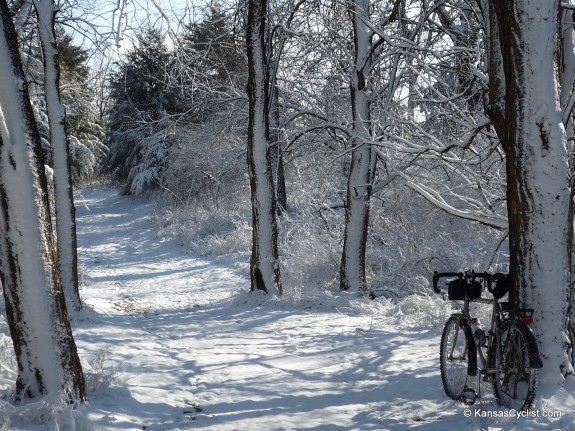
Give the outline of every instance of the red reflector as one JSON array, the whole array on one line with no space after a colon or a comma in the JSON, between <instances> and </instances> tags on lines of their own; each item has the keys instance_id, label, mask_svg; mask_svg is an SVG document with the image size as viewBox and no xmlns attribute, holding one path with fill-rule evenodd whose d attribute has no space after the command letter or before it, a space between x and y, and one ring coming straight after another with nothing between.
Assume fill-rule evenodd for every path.
<instances>
[{"instance_id":1,"label":"red reflector","mask_svg":"<svg viewBox=\"0 0 575 431\"><path fill-rule=\"evenodd\" d=\"M522 322L527 325L528 325L532 324L534 320L532 316L522 316Z\"/></svg>"}]
</instances>

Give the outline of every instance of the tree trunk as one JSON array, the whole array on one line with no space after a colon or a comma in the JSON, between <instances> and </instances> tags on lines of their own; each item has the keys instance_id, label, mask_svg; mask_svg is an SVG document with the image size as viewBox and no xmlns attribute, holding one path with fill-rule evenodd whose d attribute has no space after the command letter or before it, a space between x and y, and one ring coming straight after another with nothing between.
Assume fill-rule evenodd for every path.
<instances>
[{"instance_id":1,"label":"tree trunk","mask_svg":"<svg viewBox=\"0 0 575 431\"><path fill-rule=\"evenodd\" d=\"M69 309L81 310L81 301L79 291L77 247L76 225L69 151L69 142L65 122L65 109L61 102L59 85L60 75L56 37L54 29L54 23L56 11L53 1L42 1L34 0L38 18L38 27L42 50L44 66L44 84L50 132L50 141L53 157L56 225L58 258L63 288Z\"/></svg>"},{"instance_id":2,"label":"tree trunk","mask_svg":"<svg viewBox=\"0 0 575 431\"><path fill-rule=\"evenodd\" d=\"M370 65L370 53L372 33L366 23L369 0L357 0L352 3L350 13L353 23L354 34L355 68L351 75L350 86L353 121L352 140L352 158L348 180L344 240L340 272L340 289L353 291L366 290L365 260L368 228L370 199L375 167L371 143L371 129L370 106L368 91L368 84Z\"/></svg>"},{"instance_id":3,"label":"tree trunk","mask_svg":"<svg viewBox=\"0 0 575 431\"><path fill-rule=\"evenodd\" d=\"M48 394L53 395L64 393L69 400L85 400L85 390L83 374L69 322L56 257L47 196L47 187L39 136L28 94L25 77L22 68L14 26L6 2L0 2L0 76L7 85L0 85L0 218L0 277L2 281L7 317L18 365L18 375L16 383L16 395L20 398L24 397L35 398Z\"/></svg>"},{"instance_id":4,"label":"tree trunk","mask_svg":"<svg viewBox=\"0 0 575 431\"><path fill-rule=\"evenodd\" d=\"M272 173L276 196L278 215L287 210L287 197L284 170L283 156L282 151L282 134L280 128L280 118L279 91L276 80L276 71L270 67L270 118L271 122L270 139L270 157Z\"/></svg>"},{"instance_id":5,"label":"tree trunk","mask_svg":"<svg viewBox=\"0 0 575 431\"><path fill-rule=\"evenodd\" d=\"M541 2L537 0L500 0L491 2L490 81L490 101L489 112L506 154L507 172L507 198L509 225L510 270L515 280L515 300L523 307L536 308L536 318L534 329L539 339L544 368L540 371L541 393L543 397L549 396L564 380L564 376L573 371L568 355L568 313L570 298L570 241L571 233L568 152L566 146L558 91L557 68L558 1Z\"/></svg>"},{"instance_id":6,"label":"tree trunk","mask_svg":"<svg viewBox=\"0 0 575 431\"><path fill-rule=\"evenodd\" d=\"M269 115L268 74L266 68L265 29L267 0L249 0L248 8L247 38L246 42L248 57L248 80L247 89L249 101L248 140L247 156L250 180L253 222L253 235L252 254L250 263L251 289L263 291L269 294L281 294L282 290L277 241L278 234L276 218L276 203L268 143L269 139Z\"/></svg>"},{"instance_id":7,"label":"tree trunk","mask_svg":"<svg viewBox=\"0 0 575 431\"><path fill-rule=\"evenodd\" d=\"M563 112L563 121L566 132L566 137L569 155L569 164L571 176L570 185L570 205L569 216L572 222L574 221L575 189L575 162L574 158L575 150L575 128L572 111L575 94L575 10L564 10L562 14L561 57L561 109ZM574 286L573 285L574 280L571 278L571 308L570 312L571 338L571 345L575 344L573 337L575 326L575 295L573 295ZM569 240L569 249L571 250L569 266L573 275L575 268L573 267L574 233L572 230ZM575 349L572 349L572 362L575 362Z\"/></svg>"}]
</instances>

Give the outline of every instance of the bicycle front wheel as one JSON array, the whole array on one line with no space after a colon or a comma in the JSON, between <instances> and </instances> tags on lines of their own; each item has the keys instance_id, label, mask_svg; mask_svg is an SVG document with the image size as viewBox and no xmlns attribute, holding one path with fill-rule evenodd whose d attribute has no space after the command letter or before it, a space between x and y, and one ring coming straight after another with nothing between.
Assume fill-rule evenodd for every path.
<instances>
[{"instance_id":1,"label":"bicycle front wheel","mask_svg":"<svg viewBox=\"0 0 575 431\"><path fill-rule=\"evenodd\" d=\"M529 409L534 399L537 385L537 369L530 367L528 346L525 332L527 328L523 327L521 323L514 321L507 321L502 324L501 340L496 340L492 363L497 370L493 383L494 393L499 404L510 409L521 410Z\"/></svg>"},{"instance_id":2,"label":"bicycle front wheel","mask_svg":"<svg viewBox=\"0 0 575 431\"><path fill-rule=\"evenodd\" d=\"M444 389L447 395L454 400L460 400L466 387L469 355L468 346L468 338L470 335L470 330L466 331L465 322L462 316L451 316L449 320L445 324L442 335L440 349L440 362L441 376Z\"/></svg>"}]
</instances>

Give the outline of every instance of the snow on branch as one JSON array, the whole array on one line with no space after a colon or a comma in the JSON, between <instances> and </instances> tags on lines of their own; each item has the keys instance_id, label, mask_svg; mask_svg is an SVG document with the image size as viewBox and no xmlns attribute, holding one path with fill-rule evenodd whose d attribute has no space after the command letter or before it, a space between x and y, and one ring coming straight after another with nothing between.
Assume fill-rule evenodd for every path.
<instances>
[{"instance_id":1,"label":"snow on branch","mask_svg":"<svg viewBox=\"0 0 575 431\"><path fill-rule=\"evenodd\" d=\"M405 184L410 188L432 203L448 213L461 218L477 222L500 230L504 230L508 228L508 224L507 219L501 216L495 215L492 217L487 217L484 213L473 211L459 209L447 203L438 192L421 184L418 184L406 178Z\"/></svg>"}]
</instances>

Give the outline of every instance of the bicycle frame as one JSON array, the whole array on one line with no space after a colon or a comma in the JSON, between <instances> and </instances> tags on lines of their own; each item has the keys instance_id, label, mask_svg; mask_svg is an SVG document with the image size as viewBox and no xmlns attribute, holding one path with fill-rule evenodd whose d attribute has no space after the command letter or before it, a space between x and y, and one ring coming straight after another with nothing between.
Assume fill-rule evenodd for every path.
<instances>
[{"instance_id":1,"label":"bicycle frame","mask_svg":"<svg viewBox=\"0 0 575 431\"><path fill-rule=\"evenodd\" d=\"M502 364L502 349L496 349L496 340L501 340L501 324L505 316L505 312L497 299L478 298L472 301L468 300L463 301L463 306L460 314L466 321L465 325L471 323L470 303L473 302L492 306L489 330L487 332L487 348L478 347L473 341L473 347L470 349L468 361L468 376L477 376L477 398L481 398L481 377L485 380L495 377L500 370L495 364L497 363L495 356L492 352L496 352L499 355L498 362ZM477 359L478 355L481 362L481 368L478 374Z\"/></svg>"}]
</instances>

